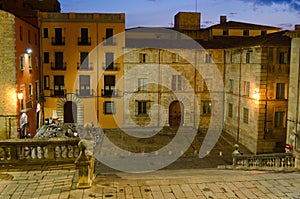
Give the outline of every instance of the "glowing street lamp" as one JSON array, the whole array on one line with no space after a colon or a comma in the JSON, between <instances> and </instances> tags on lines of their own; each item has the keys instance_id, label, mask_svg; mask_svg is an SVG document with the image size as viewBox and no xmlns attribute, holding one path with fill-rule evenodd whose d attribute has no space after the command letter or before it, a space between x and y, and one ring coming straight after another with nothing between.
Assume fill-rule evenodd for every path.
<instances>
[{"instance_id":1,"label":"glowing street lamp","mask_svg":"<svg viewBox=\"0 0 300 199\"><path fill-rule=\"evenodd\" d=\"M20 93L19 91L17 95L19 100L22 100L23 98L23 92L21 90Z\"/></svg>"},{"instance_id":2,"label":"glowing street lamp","mask_svg":"<svg viewBox=\"0 0 300 199\"><path fill-rule=\"evenodd\" d=\"M26 51L27 54L31 54L32 53L32 49L31 48L27 48Z\"/></svg>"},{"instance_id":3,"label":"glowing street lamp","mask_svg":"<svg viewBox=\"0 0 300 199\"><path fill-rule=\"evenodd\" d=\"M258 91L255 91L253 95L253 97L255 100L259 100L259 96L260 98Z\"/></svg>"}]
</instances>

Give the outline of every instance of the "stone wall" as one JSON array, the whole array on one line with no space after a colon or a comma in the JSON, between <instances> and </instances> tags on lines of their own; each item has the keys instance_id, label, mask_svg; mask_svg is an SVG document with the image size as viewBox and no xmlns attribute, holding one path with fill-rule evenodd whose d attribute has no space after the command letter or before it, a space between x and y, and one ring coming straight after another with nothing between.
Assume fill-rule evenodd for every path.
<instances>
[{"instance_id":1,"label":"stone wall","mask_svg":"<svg viewBox=\"0 0 300 199\"><path fill-rule=\"evenodd\" d=\"M0 103L0 138L8 138L8 134L12 138L16 138L17 126L16 111L17 107L16 84L16 73L15 38L15 30L14 21L15 17L11 14L0 10L0 37L1 41L0 50Z\"/></svg>"}]
</instances>

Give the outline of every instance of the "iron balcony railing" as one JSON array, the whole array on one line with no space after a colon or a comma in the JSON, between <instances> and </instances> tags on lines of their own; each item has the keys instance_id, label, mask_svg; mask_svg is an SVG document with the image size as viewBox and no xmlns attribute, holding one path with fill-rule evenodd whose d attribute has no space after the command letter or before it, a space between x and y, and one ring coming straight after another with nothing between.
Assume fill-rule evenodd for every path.
<instances>
[{"instance_id":1,"label":"iron balcony railing","mask_svg":"<svg viewBox=\"0 0 300 199\"><path fill-rule=\"evenodd\" d=\"M83 46L90 46L91 44L91 37L78 37L78 45Z\"/></svg>"},{"instance_id":2,"label":"iron balcony railing","mask_svg":"<svg viewBox=\"0 0 300 199\"><path fill-rule=\"evenodd\" d=\"M65 37L52 37L52 45L65 45Z\"/></svg>"},{"instance_id":3,"label":"iron balcony railing","mask_svg":"<svg viewBox=\"0 0 300 199\"><path fill-rule=\"evenodd\" d=\"M67 66L66 62L64 62L57 64L53 62L51 62L51 70L66 70L67 68L67 67L66 64Z\"/></svg>"}]
</instances>

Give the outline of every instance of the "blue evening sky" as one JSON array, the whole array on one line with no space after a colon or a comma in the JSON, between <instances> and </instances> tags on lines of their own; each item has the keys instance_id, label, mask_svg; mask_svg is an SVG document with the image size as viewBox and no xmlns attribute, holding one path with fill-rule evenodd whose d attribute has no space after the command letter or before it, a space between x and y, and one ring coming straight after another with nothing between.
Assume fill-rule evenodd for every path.
<instances>
[{"instance_id":1,"label":"blue evening sky","mask_svg":"<svg viewBox=\"0 0 300 199\"><path fill-rule=\"evenodd\" d=\"M172 26L175 14L180 11L194 11L201 12L201 23L202 27L206 27L220 22L219 21L220 15L226 15L228 21L231 20L275 26L285 29L294 29L294 24L300 24L300 0L218 0L139 0L60 0L62 12L92 12L115 13L124 12L126 15L126 28L128 28L140 26L147 27L151 26L168 27Z\"/></svg>"}]
</instances>

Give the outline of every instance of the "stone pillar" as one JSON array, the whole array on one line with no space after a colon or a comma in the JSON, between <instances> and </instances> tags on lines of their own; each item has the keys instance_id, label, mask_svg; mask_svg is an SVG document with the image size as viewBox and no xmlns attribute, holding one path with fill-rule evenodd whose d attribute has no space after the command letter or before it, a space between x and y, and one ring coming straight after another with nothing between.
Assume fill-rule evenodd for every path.
<instances>
[{"instance_id":1,"label":"stone pillar","mask_svg":"<svg viewBox=\"0 0 300 199\"><path fill-rule=\"evenodd\" d=\"M82 140L78 143L78 145L80 152L79 156L78 157L75 162L76 166L76 168L78 171L79 176L76 188L80 189L89 188L91 187L92 180L94 176L94 162L92 157L88 157L85 152L86 148Z\"/></svg>"},{"instance_id":2,"label":"stone pillar","mask_svg":"<svg viewBox=\"0 0 300 199\"><path fill-rule=\"evenodd\" d=\"M295 167L300 168L300 111L300 82L299 84L300 78L300 30L296 30L288 33L286 35L292 38L291 42L291 46L290 69L290 75L289 88L288 105L287 126L287 130L286 143L292 146L295 159Z\"/></svg>"}]
</instances>

